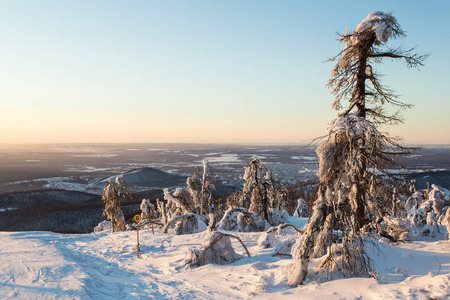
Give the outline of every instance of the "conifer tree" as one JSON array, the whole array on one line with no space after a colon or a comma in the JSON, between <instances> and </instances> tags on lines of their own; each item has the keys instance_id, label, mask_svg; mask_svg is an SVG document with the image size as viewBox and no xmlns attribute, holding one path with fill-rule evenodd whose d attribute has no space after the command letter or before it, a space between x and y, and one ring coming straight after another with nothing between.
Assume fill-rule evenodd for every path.
<instances>
[{"instance_id":1,"label":"conifer tree","mask_svg":"<svg viewBox=\"0 0 450 300\"><path fill-rule=\"evenodd\" d=\"M413 49L390 48L385 44L389 39L403 37L405 33L391 13L375 12L370 14L357 27L355 31L340 36L340 41L345 42L344 50L329 61L337 61L327 87L332 88L335 99L332 105L334 109L341 111L328 125L328 135L316 151L319 157L319 188L311 219L305 236L301 245L294 254L295 264L294 270L289 280L289 284L295 286L302 283L307 273L310 259L325 255L321 266L326 274L338 274L346 276L364 275L371 272L370 260L365 251L365 235L372 226L376 226L390 210L386 205L386 199L392 199L392 188L385 188L394 182L385 178L390 176L388 168L396 164L397 157L411 151L400 145L397 139L380 132L377 127L382 124L395 124L402 121L398 110L411 107L411 105L401 102L393 92L381 84L379 75L372 65L381 62L387 58L404 60L408 67L421 67L426 56L413 54ZM388 104L397 108L394 112L389 114L385 109ZM350 104L344 109L342 103L346 99Z\"/></svg>"},{"instance_id":2,"label":"conifer tree","mask_svg":"<svg viewBox=\"0 0 450 300\"><path fill-rule=\"evenodd\" d=\"M111 228L112 232L125 230L125 219L121 207L120 203L121 199L131 198L131 194L128 189L126 184L124 181L122 176L116 176L115 183L110 180L103 190L102 199L105 206L104 208L103 215L109 219L111 223Z\"/></svg>"}]
</instances>

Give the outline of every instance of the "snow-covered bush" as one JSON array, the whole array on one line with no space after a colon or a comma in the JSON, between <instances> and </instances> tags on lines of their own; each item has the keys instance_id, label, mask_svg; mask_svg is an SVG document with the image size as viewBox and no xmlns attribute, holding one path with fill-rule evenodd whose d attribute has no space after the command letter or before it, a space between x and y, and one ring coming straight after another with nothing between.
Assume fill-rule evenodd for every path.
<instances>
[{"instance_id":1,"label":"snow-covered bush","mask_svg":"<svg viewBox=\"0 0 450 300\"><path fill-rule=\"evenodd\" d=\"M250 232L254 232L263 231L270 227L267 221L263 219L260 215L256 213L252 213L248 212L246 208L229 208L225 213L218 225L218 229L233 231Z\"/></svg>"},{"instance_id":2,"label":"snow-covered bush","mask_svg":"<svg viewBox=\"0 0 450 300\"><path fill-rule=\"evenodd\" d=\"M277 244L276 245L274 248L272 256L278 256L276 255L283 256L291 256L292 248L296 242L297 240L293 238L289 238L289 239L284 240Z\"/></svg>"},{"instance_id":3,"label":"snow-covered bush","mask_svg":"<svg viewBox=\"0 0 450 300\"><path fill-rule=\"evenodd\" d=\"M411 225L408 219L405 219L393 217L385 217L380 225L381 229L380 235L387 237L394 242L401 241L409 241L412 239L411 230Z\"/></svg>"},{"instance_id":4,"label":"snow-covered bush","mask_svg":"<svg viewBox=\"0 0 450 300\"><path fill-rule=\"evenodd\" d=\"M227 235L217 231L208 231L203 240L202 245L200 249L196 249L188 248L188 254L184 260L184 264L188 267L201 266L205 264L213 263L220 264L226 264L231 263L241 258L242 256L236 253L232 247L230 237Z\"/></svg>"},{"instance_id":5,"label":"snow-covered bush","mask_svg":"<svg viewBox=\"0 0 450 300\"><path fill-rule=\"evenodd\" d=\"M279 241L274 235L270 233L265 232L261 234L261 235L257 242L258 246L263 249L272 248L276 246L279 242Z\"/></svg>"},{"instance_id":6,"label":"snow-covered bush","mask_svg":"<svg viewBox=\"0 0 450 300\"><path fill-rule=\"evenodd\" d=\"M407 200L407 207L411 209L407 213L407 218L411 224L413 236L426 236L435 237L439 231L438 224L446 226L447 225L446 218L448 210L448 206L450 203L450 195L449 191L441 187L439 187L433 184L432 189L426 192L416 192ZM425 198L426 194L428 198ZM418 206L418 208L413 208Z\"/></svg>"},{"instance_id":7,"label":"snow-covered bush","mask_svg":"<svg viewBox=\"0 0 450 300\"><path fill-rule=\"evenodd\" d=\"M420 205L424 202L425 198L424 194L422 192L418 191L416 191L406 200L405 209L406 213L407 212L418 209Z\"/></svg>"},{"instance_id":8,"label":"snow-covered bush","mask_svg":"<svg viewBox=\"0 0 450 300\"><path fill-rule=\"evenodd\" d=\"M307 209L307 205L305 200L301 198L299 198L298 201L298 203L293 216L305 218L307 218L309 214Z\"/></svg>"},{"instance_id":9,"label":"snow-covered bush","mask_svg":"<svg viewBox=\"0 0 450 300\"><path fill-rule=\"evenodd\" d=\"M446 226L448 225L448 221L447 216L448 210L450 207L450 206L447 206L443 208L441 213L438 219L438 225Z\"/></svg>"},{"instance_id":10,"label":"snow-covered bush","mask_svg":"<svg viewBox=\"0 0 450 300\"><path fill-rule=\"evenodd\" d=\"M276 209L272 209L272 208L268 210L269 218L269 223L273 226L277 226L288 222L289 214L288 215L287 211L283 211Z\"/></svg>"},{"instance_id":11,"label":"snow-covered bush","mask_svg":"<svg viewBox=\"0 0 450 300\"><path fill-rule=\"evenodd\" d=\"M204 218L199 215L195 214L186 214L184 215L174 216L165 226L163 230L166 234L169 228L173 228L175 235L187 234L191 234L201 232L206 230L207 226L204 221Z\"/></svg>"},{"instance_id":12,"label":"snow-covered bush","mask_svg":"<svg viewBox=\"0 0 450 300\"><path fill-rule=\"evenodd\" d=\"M104 231L111 230L111 222L107 220L105 220L101 222L94 228L94 232L96 233Z\"/></svg>"},{"instance_id":13,"label":"snow-covered bush","mask_svg":"<svg viewBox=\"0 0 450 300\"><path fill-rule=\"evenodd\" d=\"M166 188L163 190L164 194L164 198L167 202L170 207L170 211L172 215L178 215L185 214L196 213L195 203L194 202L189 191L185 189L178 188L172 193Z\"/></svg>"},{"instance_id":14,"label":"snow-covered bush","mask_svg":"<svg viewBox=\"0 0 450 300\"><path fill-rule=\"evenodd\" d=\"M151 203L149 199L143 199L140 205L141 212L141 216L142 220L149 220L156 219L158 216L158 214L156 210L154 205Z\"/></svg>"}]
</instances>

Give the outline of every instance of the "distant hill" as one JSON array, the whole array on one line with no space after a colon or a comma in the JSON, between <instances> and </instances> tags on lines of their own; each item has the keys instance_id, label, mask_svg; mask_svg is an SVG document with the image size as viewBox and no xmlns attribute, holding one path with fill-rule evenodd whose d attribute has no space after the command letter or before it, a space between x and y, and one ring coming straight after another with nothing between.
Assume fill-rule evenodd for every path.
<instances>
[{"instance_id":1,"label":"distant hill","mask_svg":"<svg viewBox=\"0 0 450 300\"><path fill-rule=\"evenodd\" d=\"M427 182L431 184L435 184L439 186L443 187L450 190L450 170L441 170L439 171L433 171L419 172L406 175L405 178L412 180L414 179L415 181L414 185L416 189L427 189Z\"/></svg>"},{"instance_id":2,"label":"distant hill","mask_svg":"<svg viewBox=\"0 0 450 300\"><path fill-rule=\"evenodd\" d=\"M21 192L9 193L0 195L0 231L36 231L48 230L60 232L83 233L91 232L98 223L103 220L102 213L104 204L101 200L101 195L95 195L81 192L60 190L41 190L43 191ZM162 191L158 189L133 194L133 199L122 202L122 208L125 214L129 214L134 208L138 207L143 198L153 199L158 198L162 198Z\"/></svg>"},{"instance_id":3,"label":"distant hill","mask_svg":"<svg viewBox=\"0 0 450 300\"><path fill-rule=\"evenodd\" d=\"M106 183L109 179L110 180L114 181L117 176L123 176L124 181L129 185L133 187L169 187L181 185L185 185L187 177L168 173L152 168L146 167L148 168L139 169L115 176L110 177L101 181Z\"/></svg>"},{"instance_id":4,"label":"distant hill","mask_svg":"<svg viewBox=\"0 0 450 300\"><path fill-rule=\"evenodd\" d=\"M162 188L180 186L186 186L186 177L171 174L152 168L143 168L102 180L99 186L99 194L93 194L79 191L56 189L46 189L33 191L15 192L0 194L0 230L52 230L62 232L88 232L103 219L102 215L103 205L101 198L102 186L109 180L114 180L118 176L123 176L126 183L130 185L130 190L133 194L133 199L125 201L121 204L125 214L129 213L145 198L151 199L162 198Z\"/></svg>"},{"instance_id":5,"label":"distant hill","mask_svg":"<svg viewBox=\"0 0 450 300\"><path fill-rule=\"evenodd\" d=\"M93 194L82 192L57 189L51 189L45 190L19 192L15 192L0 194L0 210L13 209L36 206L54 206L68 204L77 204L100 198L98 196Z\"/></svg>"}]
</instances>

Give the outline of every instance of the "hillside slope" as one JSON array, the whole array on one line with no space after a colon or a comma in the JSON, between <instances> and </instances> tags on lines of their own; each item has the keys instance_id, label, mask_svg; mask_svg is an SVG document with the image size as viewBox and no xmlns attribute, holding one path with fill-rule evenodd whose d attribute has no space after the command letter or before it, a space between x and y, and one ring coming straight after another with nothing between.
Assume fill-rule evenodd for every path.
<instances>
[{"instance_id":1,"label":"hillside slope","mask_svg":"<svg viewBox=\"0 0 450 300\"><path fill-rule=\"evenodd\" d=\"M0 232L0 257L0 299L246 299L250 297L256 299L447 299L450 294L450 241L440 234L438 239L421 239L408 244L393 245L381 240L378 244L383 254L373 254L378 280L371 278L359 278L341 279L323 283L316 282L312 268L305 285L295 288L286 285L287 273L293 262L291 257L272 256L273 248L261 249L255 244L261 233L235 233L248 245L251 257L246 256L244 250L237 242L232 244L236 252L242 255L241 259L229 265L207 265L190 269L183 267L183 261L188 247L198 248L205 233L175 236L158 231L154 234L149 230L141 230L141 259L136 259L136 231L77 235L42 232L24 232L20 233ZM276 236L281 240L297 237L289 231L286 236ZM305 223L306 219L291 218L299 226ZM438 260L441 265L438 276Z\"/></svg>"},{"instance_id":2,"label":"hillside slope","mask_svg":"<svg viewBox=\"0 0 450 300\"><path fill-rule=\"evenodd\" d=\"M169 187L179 185L185 185L187 177L172 174L156 169L147 167L122 174L121 175L113 176L103 180L102 182L105 183L109 180L114 181L117 176L122 176L125 182L132 187Z\"/></svg>"}]
</instances>

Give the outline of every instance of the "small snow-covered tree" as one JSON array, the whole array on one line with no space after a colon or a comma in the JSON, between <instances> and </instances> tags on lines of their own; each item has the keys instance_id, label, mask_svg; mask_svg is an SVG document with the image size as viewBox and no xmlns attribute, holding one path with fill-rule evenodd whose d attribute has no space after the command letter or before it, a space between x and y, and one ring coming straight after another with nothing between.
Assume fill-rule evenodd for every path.
<instances>
[{"instance_id":1,"label":"small snow-covered tree","mask_svg":"<svg viewBox=\"0 0 450 300\"><path fill-rule=\"evenodd\" d=\"M153 205L149 199L143 199L140 205L141 212L141 216L143 220L146 220L151 221L152 219L156 219L158 216L157 210L156 210L154 205Z\"/></svg>"},{"instance_id":2,"label":"small snow-covered tree","mask_svg":"<svg viewBox=\"0 0 450 300\"><path fill-rule=\"evenodd\" d=\"M199 207L199 213L204 216L209 216L209 213L213 212L214 207L212 201L212 191L215 187L211 179L212 179L211 168L207 159L203 159L203 172L201 180L198 175L198 171L196 169L193 175L187 179L187 188L191 195L196 207Z\"/></svg>"},{"instance_id":3,"label":"small snow-covered tree","mask_svg":"<svg viewBox=\"0 0 450 300\"><path fill-rule=\"evenodd\" d=\"M201 199L200 195L201 183L199 178L198 177L198 172L197 168L196 168L193 175L192 176L187 178L187 189L190 193L192 198L193 199L196 206L200 206L201 204Z\"/></svg>"},{"instance_id":4,"label":"small snow-covered tree","mask_svg":"<svg viewBox=\"0 0 450 300\"><path fill-rule=\"evenodd\" d=\"M304 218L308 217L308 213L306 201L304 199L300 198L298 200L298 204L295 210L294 215L295 216Z\"/></svg>"},{"instance_id":5,"label":"small snow-covered tree","mask_svg":"<svg viewBox=\"0 0 450 300\"><path fill-rule=\"evenodd\" d=\"M213 212L212 209L213 209L212 204L213 206L212 199L212 191L215 187L211 180L212 179L211 168L207 159L203 159L203 174L201 184L201 200L202 214L204 215L208 215Z\"/></svg>"},{"instance_id":6,"label":"small snow-covered tree","mask_svg":"<svg viewBox=\"0 0 450 300\"><path fill-rule=\"evenodd\" d=\"M110 180L103 190L102 199L104 204L104 208L103 215L109 219L111 223L111 228L112 232L125 230L125 221L123 213L120 204L121 199L130 199L131 195L124 180L122 176L117 176L114 183Z\"/></svg>"},{"instance_id":7,"label":"small snow-covered tree","mask_svg":"<svg viewBox=\"0 0 450 300\"><path fill-rule=\"evenodd\" d=\"M248 207L248 199L249 196L250 200L249 211L257 213L271 224L270 209L279 209L284 200L283 200L286 196L287 192L282 185L275 181L271 170L261 162L259 158L254 157L249 166L245 167L245 171L243 179L245 180L243 190L241 203L244 207Z\"/></svg>"},{"instance_id":8,"label":"small snow-covered tree","mask_svg":"<svg viewBox=\"0 0 450 300\"><path fill-rule=\"evenodd\" d=\"M310 259L327 254L321 266L327 274L338 273L346 276L368 274L371 270L370 259L364 251L364 235L370 225L374 225L387 214L392 213L392 188L386 188L394 181L385 179L389 174L388 167L396 163L396 156L411 152L399 144L397 139L388 136L378 130L377 126L381 124L395 124L401 121L398 109L410 108L410 105L399 101L394 93L380 83L380 75L372 68L372 64L382 62L384 58L403 59L408 67L417 67L422 65L425 57L413 53L412 49L406 51L399 48L388 48L385 43L391 38L404 37L405 33L391 13L375 12L370 14L357 27L355 31L340 36L340 40L345 43L344 50L329 61L338 61L331 74L328 87L332 88L335 98L332 107L337 110L343 109L342 100L348 100L349 106L328 125L328 136L316 151L319 157L319 188L311 219L301 245L294 254L295 265L289 281L290 286L300 285L306 276ZM397 111L389 114L384 110L386 103L397 107Z\"/></svg>"}]
</instances>

